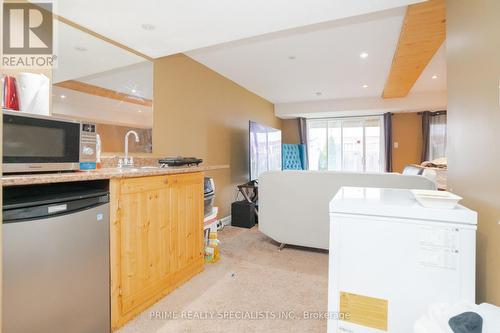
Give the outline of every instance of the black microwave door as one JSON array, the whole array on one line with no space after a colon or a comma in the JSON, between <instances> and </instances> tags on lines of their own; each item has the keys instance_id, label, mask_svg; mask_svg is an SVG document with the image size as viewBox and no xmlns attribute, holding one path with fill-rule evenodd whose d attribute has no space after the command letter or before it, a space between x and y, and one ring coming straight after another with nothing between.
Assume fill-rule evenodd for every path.
<instances>
[{"instance_id":1,"label":"black microwave door","mask_svg":"<svg viewBox=\"0 0 500 333\"><path fill-rule=\"evenodd\" d=\"M75 163L79 161L80 127L79 123L61 121L39 118L22 116L3 114L3 163Z\"/></svg>"}]
</instances>

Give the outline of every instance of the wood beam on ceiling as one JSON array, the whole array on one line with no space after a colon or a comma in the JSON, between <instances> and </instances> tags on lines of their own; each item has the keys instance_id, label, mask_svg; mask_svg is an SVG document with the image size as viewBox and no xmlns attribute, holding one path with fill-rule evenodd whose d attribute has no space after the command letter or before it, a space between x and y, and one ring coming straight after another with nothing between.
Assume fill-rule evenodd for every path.
<instances>
[{"instance_id":1,"label":"wood beam on ceiling","mask_svg":"<svg viewBox=\"0 0 500 333\"><path fill-rule=\"evenodd\" d=\"M74 80L69 80L61 82L55 84L55 86L72 90L101 97L113 99L124 102L126 102L148 107L152 107L152 100L147 99L140 97L127 94L108 89L78 81Z\"/></svg>"},{"instance_id":2,"label":"wood beam on ceiling","mask_svg":"<svg viewBox=\"0 0 500 333\"><path fill-rule=\"evenodd\" d=\"M134 54L147 60L153 62L154 58L148 56L121 43L100 34L82 26L64 17L50 11L49 15L52 15L52 18L61 22L76 29L88 34L103 41L111 44L117 47ZM8 2L29 3L38 7L42 11L48 12L46 9L38 3L27 0L12 0Z\"/></svg>"},{"instance_id":3,"label":"wood beam on ceiling","mask_svg":"<svg viewBox=\"0 0 500 333\"><path fill-rule=\"evenodd\" d=\"M147 60L153 62L154 58L148 56L123 44L116 41L110 38L104 36L84 27L78 24L59 15L53 14L53 18L58 20L63 23L74 28L90 35L94 37L102 40L124 50L134 54Z\"/></svg>"},{"instance_id":4,"label":"wood beam on ceiling","mask_svg":"<svg viewBox=\"0 0 500 333\"><path fill-rule=\"evenodd\" d=\"M382 98L396 98L405 97L409 92L427 65L431 60L446 38L446 9L445 0L430 0L425 2L408 6L398 43L393 60L390 72L383 91Z\"/></svg>"}]
</instances>

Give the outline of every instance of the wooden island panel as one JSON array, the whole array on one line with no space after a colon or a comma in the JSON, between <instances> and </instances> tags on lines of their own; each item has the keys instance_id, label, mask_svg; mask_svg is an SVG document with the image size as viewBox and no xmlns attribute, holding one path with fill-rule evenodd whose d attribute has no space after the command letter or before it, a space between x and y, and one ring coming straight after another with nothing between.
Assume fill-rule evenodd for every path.
<instances>
[{"instance_id":1,"label":"wooden island panel","mask_svg":"<svg viewBox=\"0 0 500 333\"><path fill-rule=\"evenodd\" d=\"M110 180L111 202L111 312L112 330L117 329L203 269L203 172L194 173Z\"/></svg>"}]
</instances>

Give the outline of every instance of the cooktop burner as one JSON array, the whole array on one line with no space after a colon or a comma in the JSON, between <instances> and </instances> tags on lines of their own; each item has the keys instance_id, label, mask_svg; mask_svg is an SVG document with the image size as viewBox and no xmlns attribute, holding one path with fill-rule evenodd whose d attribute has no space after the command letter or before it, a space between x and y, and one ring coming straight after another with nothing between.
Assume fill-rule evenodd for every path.
<instances>
[{"instance_id":1,"label":"cooktop burner","mask_svg":"<svg viewBox=\"0 0 500 333\"><path fill-rule=\"evenodd\" d=\"M202 164L203 160L198 158L192 157L184 157L179 156L175 157L167 157L159 160L160 167L182 166L198 166L201 162Z\"/></svg>"}]
</instances>

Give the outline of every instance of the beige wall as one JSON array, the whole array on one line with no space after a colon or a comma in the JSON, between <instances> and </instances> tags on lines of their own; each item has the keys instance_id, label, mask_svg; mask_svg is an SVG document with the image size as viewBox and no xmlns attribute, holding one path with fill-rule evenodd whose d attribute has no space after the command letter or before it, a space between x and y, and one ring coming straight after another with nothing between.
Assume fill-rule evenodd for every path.
<instances>
[{"instance_id":1,"label":"beige wall","mask_svg":"<svg viewBox=\"0 0 500 333\"><path fill-rule=\"evenodd\" d=\"M282 121L282 142L285 144L299 144L300 142L299 130L298 121L297 119L285 119L283 120Z\"/></svg>"},{"instance_id":2,"label":"beige wall","mask_svg":"<svg viewBox=\"0 0 500 333\"><path fill-rule=\"evenodd\" d=\"M500 0L447 0L448 117L448 141L449 185L452 190L465 198L464 204L479 212L479 221L477 243L477 301L494 303L500 305L500 221L500 120L499 93L500 63Z\"/></svg>"},{"instance_id":3,"label":"beige wall","mask_svg":"<svg viewBox=\"0 0 500 333\"><path fill-rule=\"evenodd\" d=\"M422 125L421 116L417 113L396 113L392 115L392 136L393 154L392 159L394 172L402 172L405 166L409 164L420 164L422 148ZM394 148L394 143L398 142L398 148Z\"/></svg>"},{"instance_id":4,"label":"beige wall","mask_svg":"<svg viewBox=\"0 0 500 333\"><path fill-rule=\"evenodd\" d=\"M208 174L214 177L216 185L216 204L220 209L220 217L230 215L230 204L234 201L236 193L236 185L248 181L248 121L253 120L277 128L281 128L281 120L275 117L273 104L263 99L188 57L181 54L155 59L154 68L154 102L153 153L157 155L166 155L173 156L180 155L201 157L206 165L229 164L231 168L227 170L214 171Z\"/></svg>"}]
</instances>

